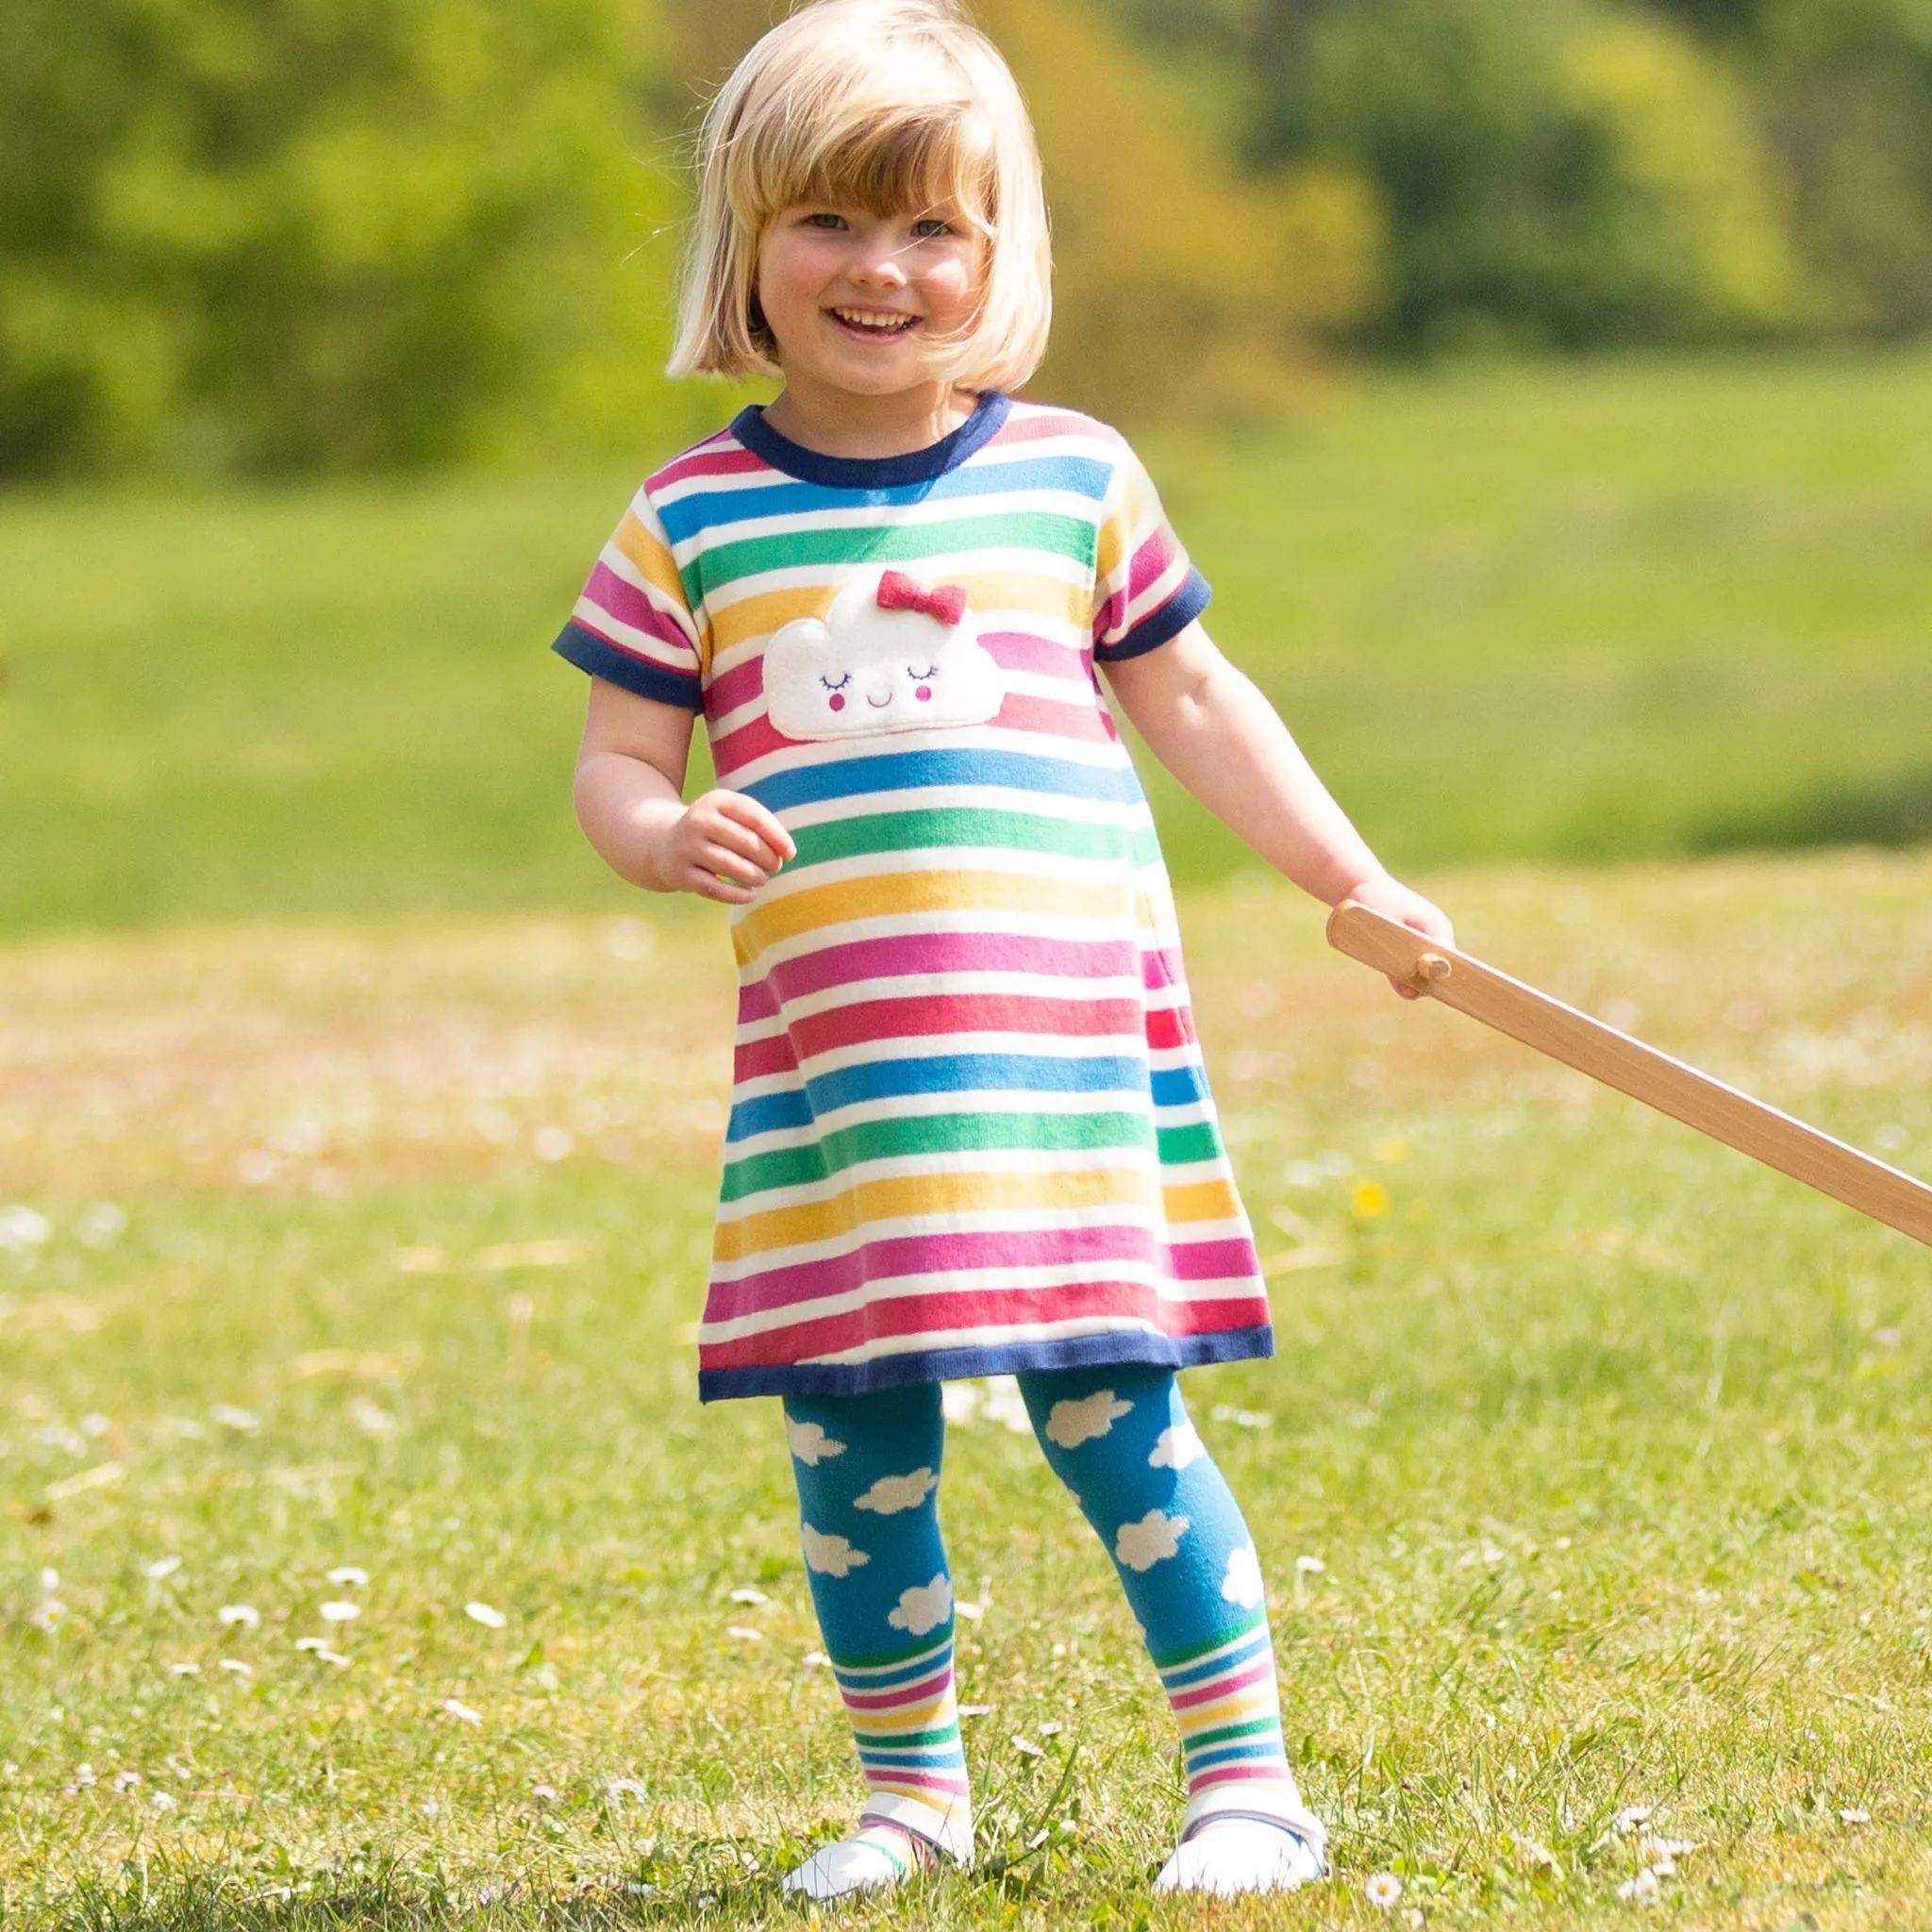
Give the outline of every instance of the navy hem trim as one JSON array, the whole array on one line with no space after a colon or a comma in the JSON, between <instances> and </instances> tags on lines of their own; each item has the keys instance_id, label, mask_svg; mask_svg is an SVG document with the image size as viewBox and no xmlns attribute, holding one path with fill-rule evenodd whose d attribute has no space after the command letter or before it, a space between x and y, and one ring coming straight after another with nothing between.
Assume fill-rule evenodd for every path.
<instances>
[{"instance_id":1,"label":"navy hem trim","mask_svg":"<svg viewBox=\"0 0 1932 1932\"><path fill-rule=\"evenodd\" d=\"M573 621L566 625L550 648L576 668L638 695L696 711L703 710L704 691L699 677L675 673L639 658Z\"/></svg>"},{"instance_id":2,"label":"navy hem trim","mask_svg":"<svg viewBox=\"0 0 1932 1932\"><path fill-rule=\"evenodd\" d=\"M891 457L873 458L839 458L809 449L771 427L764 420L761 405L748 405L730 424L731 434L745 447L774 468L807 482L836 489L876 489L899 487L929 481L956 468L985 444L1006 422L1011 400L1000 391L983 392L972 415L952 433L925 448Z\"/></svg>"},{"instance_id":3,"label":"navy hem trim","mask_svg":"<svg viewBox=\"0 0 1932 1932\"><path fill-rule=\"evenodd\" d=\"M916 1384L1090 1366L1136 1365L1178 1369L1274 1356L1272 1326L1263 1325L1192 1337L1165 1337L1129 1331L1065 1339L1056 1341L957 1348L882 1357L859 1364L807 1363L746 1369L700 1371L697 1387L700 1402L771 1395L853 1395Z\"/></svg>"},{"instance_id":4,"label":"navy hem trim","mask_svg":"<svg viewBox=\"0 0 1932 1932\"><path fill-rule=\"evenodd\" d=\"M1170 641L1201 614L1211 599L1211 589L1198 570L1191 570L1188 580L1168 603L1143 620L1117 644L1094 647L1093 658L1099 663L1116 662L1141 656Z\"/></svg>"}]
</instances>

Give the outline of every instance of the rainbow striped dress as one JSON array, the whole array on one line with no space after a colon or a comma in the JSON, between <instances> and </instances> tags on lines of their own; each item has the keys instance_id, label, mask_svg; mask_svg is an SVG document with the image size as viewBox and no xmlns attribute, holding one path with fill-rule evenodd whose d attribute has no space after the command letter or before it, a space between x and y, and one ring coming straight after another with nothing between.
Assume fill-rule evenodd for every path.
<instances>
[{"instance_id":1,"label":"rainbow striped dress","mask_svg":"<svg viewBox=\"0 0 1932 1932\"><path fill-rule=\"evenodd\" d=\"M798 854L732 917L740 985L734 1081L699 1357L701 1397L859 1391L899 1384L1094 1363L1191 1364L1270 1354L1269 1307L1193 1030L1170 888L1144 794L1093 668L1159 647L1202 610L1208 593L1168 526L1147 475L1118 434L1083 415L988 394L958 431L924 451L883 459L830 458L790 441L751 408L645 481L601 556L555 649L578 668L647 698L703 711L719 782L759 800L788 827Z\"/></svg>"}]
</instances>

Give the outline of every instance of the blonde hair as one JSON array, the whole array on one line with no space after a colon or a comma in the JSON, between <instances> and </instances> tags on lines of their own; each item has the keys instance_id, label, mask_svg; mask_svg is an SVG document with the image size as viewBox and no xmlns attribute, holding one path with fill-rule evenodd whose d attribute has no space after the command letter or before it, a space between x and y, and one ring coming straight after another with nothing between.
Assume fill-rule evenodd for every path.
<instances>
[{"instance_id":1,"label":"blonde hair","mask_svg":"<svg viewBox=\"0 0 1932 1932\"><path fill-rule=\"evenodd\" d=\"M777 214L800 201L850 203L880 216L913 208L956 209L980 232L984 250L980 297L947 375L959 386L978 390L1015 390L1032 375L1044 353L1051 311L1049 235L1037 147L1018 86L997 50L952 0L813 0L764 35L741 60L709 107L700 136L699 200L684 270L671 375L779 375L775 343L757 304L758 247Z\"/></svg>"}]
</instances>

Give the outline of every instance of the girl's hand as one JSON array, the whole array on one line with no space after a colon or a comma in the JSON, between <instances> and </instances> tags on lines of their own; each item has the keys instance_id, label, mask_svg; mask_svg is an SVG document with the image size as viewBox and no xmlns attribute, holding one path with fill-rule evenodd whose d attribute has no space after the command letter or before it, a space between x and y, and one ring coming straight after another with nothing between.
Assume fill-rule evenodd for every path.
<instances>
[{"instance_id":1,"label":"girl's hand","mask_svg":"<svg viewBox=\"0 0 1932 1932\"><path fill-rule=\"evenodd\" d=\"M1358 882L1344 896L1431 940L1454 948L1454 930L1449 918L1431 902L1385 873L1375 874ZM1415 989L1391 976L1390 984L1399 996L1411 1000L1421 997Z\"/></svg>"},{"instance_id":2,"label":"girl's hand","mask_svg":"<svg viewBox=\"0 0 1932 1932\"><path fill-rule=\"evenodd\" d=\"M718 788L695 799L667 829L659 873L672 890L687 891L730 906L745 904L797 852L793 841L769 809L743 793Z\"/></svg>"}]
</instances>

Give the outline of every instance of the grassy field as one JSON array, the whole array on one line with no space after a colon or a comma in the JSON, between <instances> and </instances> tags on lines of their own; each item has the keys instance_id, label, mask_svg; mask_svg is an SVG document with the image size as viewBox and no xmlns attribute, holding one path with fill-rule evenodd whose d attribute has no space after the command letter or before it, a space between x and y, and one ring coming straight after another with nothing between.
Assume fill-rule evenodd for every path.
<instances>
[{"instance_id":1,"label":"grassy field","mask_svg":"<svg viewBox=\"0 0 1932 1932\"><path fill-rule=\"evenodd\" d=\"M1342 798L1396 865L1639 855L1932 837L1932 774L1923 721L1932 713L1932 358L1923 353L1860 362L1660 364L1503 370L1343 389L1298 430L1149 447L1180 529L1219 588L1212 627L1277 700ZM0 499L0 931L269 914L339 915L621 906L570 824L565 775L583 701L578 679L544 651L634 475L241 491L84 492ZM1155 790L1176 873L1201 882L1239 869L1240 848L1167 785Z\"/></svg>"},{"instance_id":2,"label":"grassy field","mask_svg":"<svg viewBox=\"0 0 1932 1932\"><path fill-rule=\"evenodd\" d=\"M858 1783L809 1615L774 1405L696 1407L688 1324L695 1315L726 1068L728 949L710 916L665 907L651 921L530 917L36 941L0 954L0 1923L109 1927L790 1923L773 1874L852 1810ZM942 1506L963 1593L986 1604L961 1653L983 1869L846 1917L856 1926L1617 1925L1631 1923L1840 1932L1932 1921L1932 1826L1923 1755L1932 1707L1932 1289L1923 1250L1434 1009L1400 1009L1374 978L1324 952L1312 908L1241 879L1184 906L1201 1023L1230 1141L1274 1276L1279 1358L1190 1378L1196 1416L1249 1509L1271 1584L1293 1750L1335 1834L1335 1882L1267 1908L1152 1903L1146 1888L1179 1810L1169 1722L1105 1561L1028 1441L986 1417L953 1433ZM1820 857L1674 868L1465 873L1434 878L1472 946L1924 1173L1932 1169L1932 858ZM1387 1919L1362 1889L1386 1871L1405 1890Z\"/></svg>"}]
</instances>

